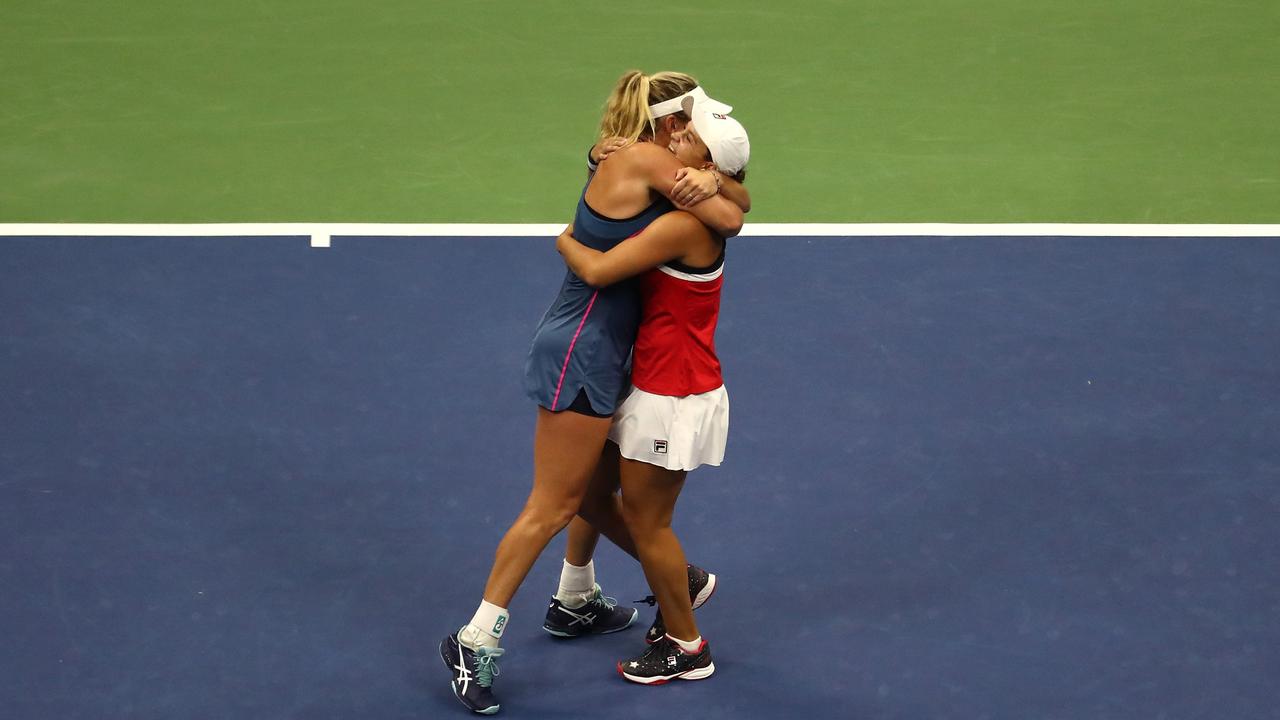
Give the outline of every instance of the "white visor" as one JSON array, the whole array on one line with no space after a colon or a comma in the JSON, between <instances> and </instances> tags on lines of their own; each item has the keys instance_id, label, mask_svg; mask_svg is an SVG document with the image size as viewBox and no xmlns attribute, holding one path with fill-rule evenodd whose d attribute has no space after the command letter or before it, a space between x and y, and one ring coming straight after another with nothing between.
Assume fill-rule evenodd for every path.
<instances>
[{"instance_id":1,"label":"white visor","mask_svg":"<svg viewBox=\"0 0 1280 720\"><path fill-rule=\"evenodd\" d=\"M711 153L712 160L721 171L728 175L735 175L748 164L750 153L750 142L745 128L735 119L690 99L685 102L684 110L691 116L691 125Z\"/></svg>"},{"instance_id":2,"label":"white visor","mask_svg":"<svg viewBox=\"0 0 1280 720\"><path fill-rule=\"evenodd\" d=\"M732 107L708 97L704 90L698 85L692 90L678 97L649 106L650 115L652 119L657 119L683 110L682 103L686 98L691 98L697 107L706 108L713 112L727 115L732 111Z\"/></svg>"}]
</instances>

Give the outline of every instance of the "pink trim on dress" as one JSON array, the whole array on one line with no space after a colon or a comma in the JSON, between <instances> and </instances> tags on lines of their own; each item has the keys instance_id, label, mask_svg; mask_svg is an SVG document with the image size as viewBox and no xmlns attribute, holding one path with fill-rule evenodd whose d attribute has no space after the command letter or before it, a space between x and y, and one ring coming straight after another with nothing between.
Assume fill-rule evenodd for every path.
<instances>
[{"instance_id":1,"label":"pink trim on dress","mask_svg":"<svg viewBox=\"0 0 1280 720\"><path fill-rule=\"evenodd\" d=\"M552 404L551 409L554 413L560 395L572 352L599 293L598 288L593 294L591 298L581 321L570 344L561 372Z\"/></svg>"}]
</instances>

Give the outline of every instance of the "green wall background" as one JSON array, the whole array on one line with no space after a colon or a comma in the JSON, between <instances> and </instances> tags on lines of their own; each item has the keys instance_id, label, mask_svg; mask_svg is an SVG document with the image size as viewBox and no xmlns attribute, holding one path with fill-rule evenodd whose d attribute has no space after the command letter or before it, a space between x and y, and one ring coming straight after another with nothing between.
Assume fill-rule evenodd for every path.
<instances>
[{"instance_id":1,"label":"green wall background","mask_svg":"<svg viewBox=\"0 0 1280 720\"><path fill-rule=\"evenodd\" d=\"M607 4L591 2L358 2L135 0L131 2L70 0L8 5L0 29L0 222L228 222L232 221L555 222L568 219L583 179L583 161L605 96L622 70L680 69L696 74L713 94L733 104L754 140L750 179L757 222L1278 222L1280 211L1280 2L1260 0L1225 3L1194 0L904 0Z\"/></svg>"}]
</instances>

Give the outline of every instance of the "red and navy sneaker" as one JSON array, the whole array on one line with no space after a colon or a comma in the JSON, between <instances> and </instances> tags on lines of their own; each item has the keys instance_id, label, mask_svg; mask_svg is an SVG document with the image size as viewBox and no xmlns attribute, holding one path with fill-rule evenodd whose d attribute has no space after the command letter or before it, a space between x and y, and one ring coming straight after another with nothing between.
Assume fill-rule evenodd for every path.
<instances>
[{"instance_id":1,"label":"red and navy sneaker","mask_svg":"<svg viewBox=\"0 0 1280 720\"><path fill-rule=\"evenodd\" d=\"M709 644L703 639L697 651L690 653L685 651L667 635L663 635L640 656L619 662L617 666L618 672L626 679L633 682L649 685L662 684L676 679L687 680L695 680L707 678L714 673L715 667L710 655Z\"/></svg>"},{"instance_id":2,"label":"red and navy sneaker","mask_svg":"<svg viewBox=\"0 0 1280 720\"><path fill-rule=\"evenodd\" d=\"M689 592L693 610L698 609L707 602L714 593L717 587L717 579L715 575L693 565L688 565ZM660 609L656 614L655 619L646 634L645 643L654 643L665 635L665 628ZM638 602L646 602L652 605L656 605L656 599L652 595Z\"/></svg>"}]
</instances>

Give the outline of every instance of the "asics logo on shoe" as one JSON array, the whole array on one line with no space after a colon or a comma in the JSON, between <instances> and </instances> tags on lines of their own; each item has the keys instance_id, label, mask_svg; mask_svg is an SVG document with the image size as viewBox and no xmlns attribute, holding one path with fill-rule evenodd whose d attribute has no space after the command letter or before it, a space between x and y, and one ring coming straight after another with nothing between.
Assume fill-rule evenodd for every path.
<instances>
[{"instance_id":1,"label":"asics logo on shoe","mask_svg":"<svg viewBox=\"0 0 1280 720\"><path fill-rule=\"evenodd\" d=\"M454 669L458 671L458 676L455 682L460 684L459 692L465 696L471 680L471 672L466 666L463 654L460 647L458 664L454 665Z\"/></svg>"},{"instance_id":2,"label":"asics logo on shoe","mask_svg":"<svg viewBox=\"0 0 1280 720\"><path fill-rule=\"evenodd\" d=\"M575 619L568 625L575 625L580 623L585 626L591 625L597 617L594 613L576 613L569 609L561 606L560 611Z\"/></svg>"}]
</instances>

